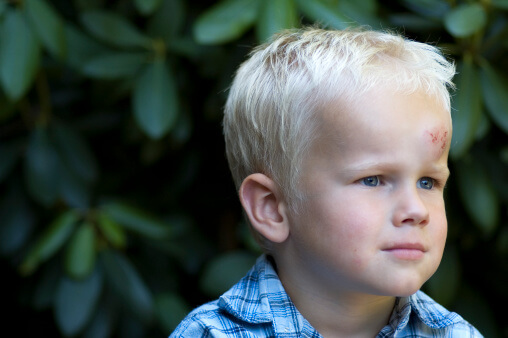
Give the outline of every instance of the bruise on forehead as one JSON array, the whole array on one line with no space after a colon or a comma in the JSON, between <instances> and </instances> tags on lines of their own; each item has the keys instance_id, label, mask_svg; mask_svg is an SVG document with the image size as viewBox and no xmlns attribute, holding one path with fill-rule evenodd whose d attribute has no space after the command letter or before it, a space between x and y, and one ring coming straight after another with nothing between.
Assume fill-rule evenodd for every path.
<instances>
[{"instance_id":1,"label":"bruise on forehead","mask_svg":"<svg viewBox=\"0 0 508 338\"><path fill-rule=\"evenodd\" d=\"M446 149L448 141L448 130L444 128L433 128L435 129L425 131L425 136L428 143L433 147L436 157L440 157Z\"/></svg>"}]
</instances>

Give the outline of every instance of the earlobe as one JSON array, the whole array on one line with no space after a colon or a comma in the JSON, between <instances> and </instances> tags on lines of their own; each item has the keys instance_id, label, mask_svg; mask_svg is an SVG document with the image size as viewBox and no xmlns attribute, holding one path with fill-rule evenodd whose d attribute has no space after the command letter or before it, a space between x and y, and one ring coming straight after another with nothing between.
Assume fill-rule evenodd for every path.
<instances>
[{"instance_id":1,"label":"earlobe","mask_svg":"<svg viewBox=\"0 0 508 338\"><path fill-rule=\"evenodd\" d=\"M275 243L281 243L285 241L289 235L289 229L288 218L286 214L286 205L278 188L274 181L263 174L257 173L249 176L244 180L240 188L240 200L254 229L269 240Z\"/></svg>"}]
</instances>

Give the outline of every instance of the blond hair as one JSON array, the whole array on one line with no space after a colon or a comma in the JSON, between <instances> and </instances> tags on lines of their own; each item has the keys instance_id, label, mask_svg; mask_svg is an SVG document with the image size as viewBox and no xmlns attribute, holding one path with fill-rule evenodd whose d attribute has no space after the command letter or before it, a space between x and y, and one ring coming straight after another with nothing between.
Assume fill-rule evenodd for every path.
<instances>
[{"instance_id":1,"label":"blond hair","mask_svg":"<svg viewBox=\"0 0 508 338\"><path fill-rule=\"evenodd\" d=\"M421 90L437 97L449 111L450 97L447 87L453 87L451 80L455 72L454 65L446 60L436 47L407 39L395 33L358 29L337 31L310 27L302 29L281 31L268 42L254 49L247 60L239 68L232 84L226 104L223 123L228 161L237 189L247 176L253 173L263 173L275 181L292 208L296 208L301 197L298 181L301 163L313 140L317 126L315 115L333 99L344 99L340 102L351 102L359 95L377 86L388 84L400 92L409 93Z\"/></svg>"}]
</instances>

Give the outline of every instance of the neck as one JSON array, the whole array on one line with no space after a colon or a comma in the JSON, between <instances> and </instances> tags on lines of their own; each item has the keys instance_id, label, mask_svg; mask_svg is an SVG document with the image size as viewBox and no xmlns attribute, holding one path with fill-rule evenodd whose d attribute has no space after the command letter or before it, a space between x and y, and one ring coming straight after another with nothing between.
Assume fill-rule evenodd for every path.
<instances>
[{"instance_id":1,"label":"neck","mask_svg":"<svg viewBox=\"0 0 508 338\"><path fill-rule=\"evenodd\" d=\"M306 283L304 279L287 278L283 268L279 272L279 277L286 291L299 311L324 338L335 337L375 337L383 327L387 325L395 303L395 297L373 295L347 291L341 292L334 291L330 292L324 288L317 287L312 283Z\"/></svg>"}]
</instances>

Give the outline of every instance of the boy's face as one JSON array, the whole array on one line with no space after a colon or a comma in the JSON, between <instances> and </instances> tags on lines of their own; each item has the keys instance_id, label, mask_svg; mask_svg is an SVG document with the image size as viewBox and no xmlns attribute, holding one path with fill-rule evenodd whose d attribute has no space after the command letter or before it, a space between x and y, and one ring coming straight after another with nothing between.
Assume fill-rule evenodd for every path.
<instances>
[{"instance_id":1,"label":"boy's face","mask_svg":"<svg viewBox=\"0 0 508 338\"><path fill-rule=\"evenodd\" d=\"M449 112L434 98L419 92L410 95L398 94L386 88L369 92L344 111L339 111L338 105L330 104L324 111L320 136L313 146L311 153L304 162L302 190L306 196L298 215L290 218L291 229L286 252L293 262L289 269L298 274L302 282L331 291L342 291L391 296L405 296L416 292L435 271L440 263L446 239L447 225L443 196L444 185L449 175L447 160L452 128Z\"/></svg>"}]
</instances>

